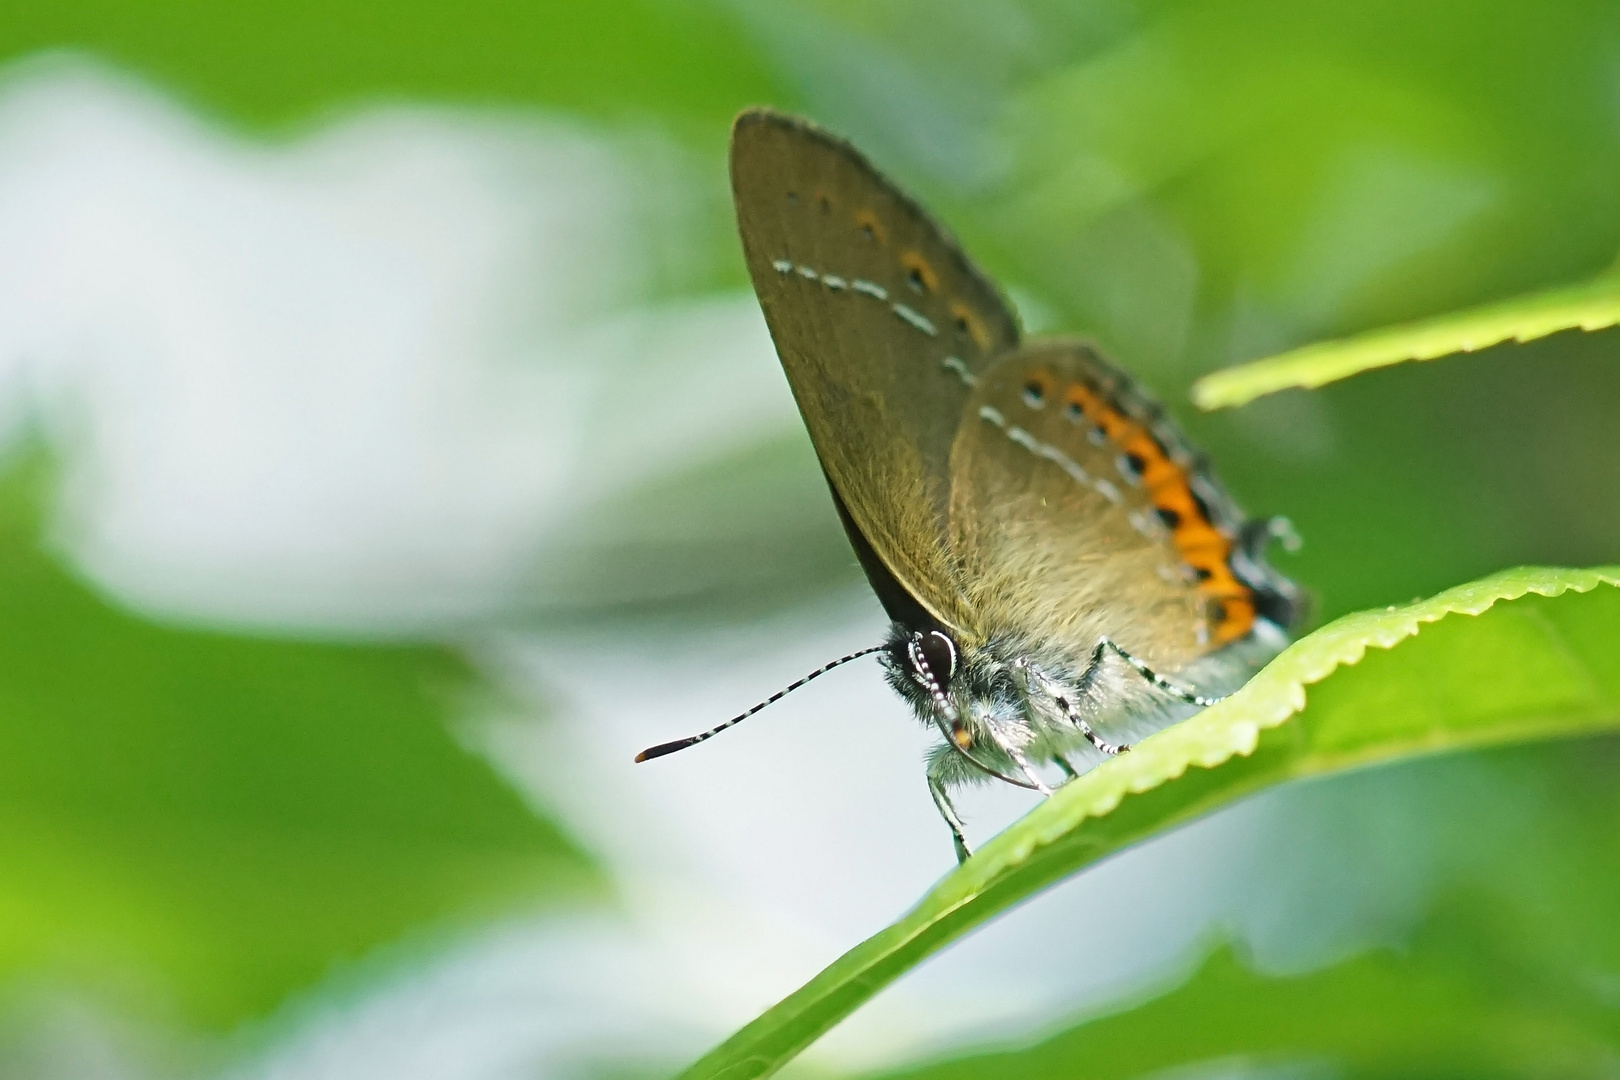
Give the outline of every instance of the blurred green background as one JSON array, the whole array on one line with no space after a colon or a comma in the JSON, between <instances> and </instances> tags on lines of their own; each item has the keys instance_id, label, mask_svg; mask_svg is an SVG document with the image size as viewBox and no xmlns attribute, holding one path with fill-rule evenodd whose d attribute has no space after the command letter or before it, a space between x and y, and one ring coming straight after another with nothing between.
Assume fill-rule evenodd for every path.
<instances>
[{"instance_id":1,"label":"blurred green background","mask_svg":"<svg viewBox=\"0 0 1620 1080\"><path fill-rule=\"evenodd\" d=\"M1012 294L1033 329L1089 332L1171 404L1250 510L1290 515L1307 543L1285 566L1315 593L1319 619L1429 593L1516 562L1594 564L1620 555L1620 373L1613 330L1392 369L1206 417L1179 405L1198 374L1308 341L1593 276L1620 255L1620 8L1611 3L1169 2L1030 3L658 0L584 4L128 3L63 0L0 12L0 48L15 73L54 49L91 56L175 96L199 115L273 146L380 102L560 116L602 132L669 139L693 169L691 249L646 289L648 300L704 296L747 283L725 206L724 143L731 115L756 102L804 112L853 140L933 207ZM613 891L588 856L458 741L455 723L499 693L465 658L458 633L379 645L162 625L101 594L41 539L53 489L50 456L31 442L14 452L0 514L0 976L18 1001L47 984L87 987L129 1013L211 1040L253 1024L358 960L515 910L592 907ZM1620 1067L1620 748L1598 741L1413 764L1341 781L1376 802L1381 785L1427 792L1417 805L1439 821L1441 876L1422 924L1403 949L1363 952L1311 973L1257 973L1238 950L1216 949L1189 981L1028 1046L1000 1047L905 1075L1134 1077L1193 1065L1225 1075L1287 1067L1358 1076L1613 1076ZM570 524L567 603L539 595L514 600L523 624L574 628L735 623L811 605L858 582L801 432L784 427L748 449L649 480ZM649 515L679 527L628 532L624 521ZM176 1070L212 1067L211 1042Z\"/></svg>"}]
</instances>

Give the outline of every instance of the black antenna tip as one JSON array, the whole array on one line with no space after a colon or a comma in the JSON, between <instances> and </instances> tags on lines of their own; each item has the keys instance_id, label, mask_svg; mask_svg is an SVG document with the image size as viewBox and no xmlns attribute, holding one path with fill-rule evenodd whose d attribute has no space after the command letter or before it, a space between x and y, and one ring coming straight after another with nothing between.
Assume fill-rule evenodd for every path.
<instances>
[{"instance_id":1,"label":"black antenna tip","mask_svg":"<svg viewBox=\"0 0 1620 1080\"><path fill-rule=\"evenodd\" d=\"M699 740L692 738L687 738L657 745L642 751L635 756L635 762L639 763L670 754L694 744Z\"/></svg>"},{"instance_id":2,"label":"black antenna tip","mask_svg":"<svg viewBox=\"0 0 1620 1080\"><path fill-rule=\"evenodd\" d=\"M654 746L640 752L634 759L638 763L667 755L701 742L733 726L823 674L853 660L883 650L884 644L863 649L826 664L783 689L764 701L718 726L694 736Z\"/></svg>"}]
</instances>

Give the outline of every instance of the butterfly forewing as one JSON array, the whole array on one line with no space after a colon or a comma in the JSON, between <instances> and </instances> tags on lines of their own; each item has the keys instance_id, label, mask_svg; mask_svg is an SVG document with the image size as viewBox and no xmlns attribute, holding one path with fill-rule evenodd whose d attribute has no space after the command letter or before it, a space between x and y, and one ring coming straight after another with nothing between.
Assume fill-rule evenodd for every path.
<instances>
[{"instance_id":1,"label":"butterfly forewing","mask_svg":"<svg viewBox=\"0 0 1620 1080\"><path fill-rule=\"evenodd\" d=\"M762 109L742 114L733 129L731 167L737 216L747 263L778 353L824 468L857 528L901 586L946 624L959 627L968 616L946 542L951 447L972 386L997 356L1018 343L1017 322L996 291L938 226L846 143L805 122Z\"/></svg>"},{"instance_id":2,"label":"butterfly forewing","mask_svg":"<svg viewBox=\"0 0 1620 1080\"><path fill-rule=\"evenodd\" d=\"M966 407L951 458L951 546L961 568L977 636L1004 635L1061 649L1080 659L1105 635L1157 668L1171 672L1236 635L1242 598L1221 593L1229 577L1199 569L1206 561L1223 569L1233 538L1223 497L1200 474L1191 453L1150 401L1079 341L1034 342L1001 357L983 377Z\"/></svg>"}]
</instances>

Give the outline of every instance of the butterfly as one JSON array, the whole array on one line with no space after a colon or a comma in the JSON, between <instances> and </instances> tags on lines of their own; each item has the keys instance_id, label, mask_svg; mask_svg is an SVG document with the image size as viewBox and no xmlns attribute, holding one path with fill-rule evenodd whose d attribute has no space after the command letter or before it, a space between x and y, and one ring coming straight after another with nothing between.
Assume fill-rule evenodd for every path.
<instances>
[{"instance_id":1,"label":"butterfly","mask_svg":"<svg viewBox=\"0 0 1620 1080\"><path fill-rule=\"evenodd\" d=\"M952 791L992 779L1050 794L1054 782L1128 748L1124 740L1183 718L1234 690L1281 648L1304 610L1301 590L1264 560L1269 541L1292 534L1284 519L1247 519L1155 399L1083 339L1023 339L1012 307L941 226L849 144L804 119L753 108L734 121L730 161L736 216L751 280L855 555L892 623L884 643L841 657L710 732L643 750L638 762L702 742L838 665L877 652L889 684L939 739L926 758L927 787L963 861L970 853Z\"/></svg>"}]
</instances>

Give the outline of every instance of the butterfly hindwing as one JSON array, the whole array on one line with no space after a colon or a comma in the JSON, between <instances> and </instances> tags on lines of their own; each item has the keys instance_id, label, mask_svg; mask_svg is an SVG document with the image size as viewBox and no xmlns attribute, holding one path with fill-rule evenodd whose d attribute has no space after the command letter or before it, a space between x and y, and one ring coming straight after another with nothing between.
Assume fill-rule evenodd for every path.
<instances>
[{"instance_id":1,"label":"butterfly hindwing","mask_svg":"<svg viewBox=\"0 0 1620 1080\"><path fill-rule=\"evenodd\" d=\"M966 407L952 454L951 541L980 635L1008 634L1084 657L1104 634L1160 670L1172 671L1249 631L1254 612L1250 590L1234 578L1228 565L1242 517L1155 403L1081 341L1050 340L1031 343L1002 357L982 378Z\"/></svg>"},{"instance_id":2,"label":"butterfly hindwing","mask_svg":"<svg viewBox=\"0 0 1620 1080\"><path fill-rule=\"evenodd\" d=\"M947 626L968 618L946 539L951 447L972 385L997 355L1017 345L1018 326L1006 303L945 232L848 144L801 120L764 110L742 113L732 132L731 172L739 228L750 274L791 387L829 480L863 538L902 587Z\"/></svg>"}]
</instances>

